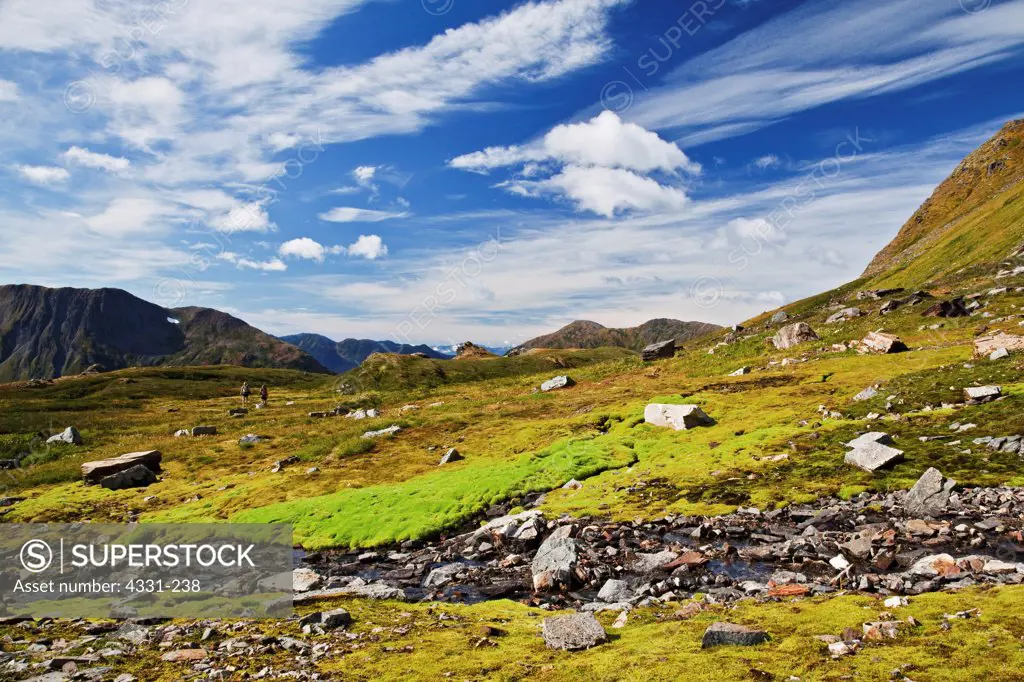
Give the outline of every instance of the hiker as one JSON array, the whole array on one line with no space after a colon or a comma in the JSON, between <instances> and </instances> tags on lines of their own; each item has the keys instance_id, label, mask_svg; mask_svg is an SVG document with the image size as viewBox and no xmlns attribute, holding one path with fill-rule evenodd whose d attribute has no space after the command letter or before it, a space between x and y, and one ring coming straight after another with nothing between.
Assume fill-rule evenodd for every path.
<instances>
[{"instance_id":1,"label":"hiker","mask_svg":"<svg viewBox=\"0 0 1024 682\"><path fill-rule=\"evenodd\" d=\"M268 399L268 390L266 386L262 385L260 389L260 395L261 403L266 404Z\"/></svg>"},{"instance_id":2,"label":"hiker","mask_svg":"<svg viewBox=\"0 0 1024 682\"><path fill-rule=\"evenodd\" d=\"M249 395L250 395L251 391L247 381L242 384L241 390L241 395L243 404L247 404Z\"/></svg>"}]
</instances>

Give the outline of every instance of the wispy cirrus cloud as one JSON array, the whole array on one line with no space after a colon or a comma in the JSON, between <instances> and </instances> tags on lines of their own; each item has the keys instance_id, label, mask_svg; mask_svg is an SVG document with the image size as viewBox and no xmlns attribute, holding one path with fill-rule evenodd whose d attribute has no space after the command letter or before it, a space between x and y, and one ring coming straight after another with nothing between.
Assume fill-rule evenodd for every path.
<instances>
[{"instance_id":1,"label":"wispy cirrus cloud","mask_svg":"<svg viewBox=\"0 0 1024 682\"><path fill-rule=\"evenodd\" d=\"M1018 58L1024 46L1024 0L1007 0L989 5L984 12L968 13L959 4L909 0L878 3L871 0L827 0L800 5L710 51L693 58L672 72L660 86L638 96L628 113L629 118L652 130L674 129L686 144L693 145L751 132L786 117L833 102L900 91L989 64Z\"/></svg>"}]
</instances>

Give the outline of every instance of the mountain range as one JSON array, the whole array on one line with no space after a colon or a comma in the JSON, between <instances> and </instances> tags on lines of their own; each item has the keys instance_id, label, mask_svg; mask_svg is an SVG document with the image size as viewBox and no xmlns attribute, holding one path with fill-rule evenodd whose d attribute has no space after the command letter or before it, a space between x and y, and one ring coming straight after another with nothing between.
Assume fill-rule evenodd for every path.
<instances>
[{"instance_id":1,"label":"mountain range","mask_svg":"<svg viewBox=\"0 0 1024 682\"><path fill-rule=\"evenodd\" d=\"M323 373L329 371L310 355L223 312L207 308L191 307L168 309L148 302L121 290L108 288L101 289L49 288L31 285L0 285L0 381L33 378L49 378L80 373L90 368L112 370L133 366L226 364L253 367L275 367Z\"/></svg>"},{"instance_id":2,"label":"mountain range","mask_svg":"<svg viewBox=\"0 0 1024 682\"><path fill-rule=\"evenodd\" d=\"M332 372L342 373L358 367L368 357L374 353L393 353L407 355L419 352L433 359L447 359L452 357L425 345L400 344L392 341L378 341L366 339L347 339L337 342L325 336L312 333L302 333L280 337L282 340L295 346L310 355Z\"/></svg>"},{"instance_id":3,"label":"mountain range","mask_svg":"<svg viewBox=\"0 0 1024 682\"><path fill-rule=\"evenodd\" d=\"M720 330L720 326L708 323L659 318L648 321L636 327L626 328L608 328L596 322L584 320L575 321L550 334L539 336L518 346L509 353L514 354L527 350L541 348L563 349L572 348L622 347L637 351L652 343L674 339L680 347L686 342Z\"/></svg>"}]
</instances>

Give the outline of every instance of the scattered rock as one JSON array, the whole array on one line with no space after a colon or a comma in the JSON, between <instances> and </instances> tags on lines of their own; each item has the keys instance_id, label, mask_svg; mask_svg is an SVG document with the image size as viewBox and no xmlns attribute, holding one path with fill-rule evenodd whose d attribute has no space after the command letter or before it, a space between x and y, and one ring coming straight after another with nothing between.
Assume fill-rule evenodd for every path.
<instances>
[{"instance_id":1,"label":"scattered rock","mask_svg":"<svg viewBox=\"0 0 1024 682\"><path fill-rule=\"evenodd\" d=\"M265 439L261 436L256 434L247 434L239 439L239 444L257 444L263 441Z\"/></svg>"},{"instance_id":2,"label":"scattered rock","mask_svg":"<svg viewBox=\"0 0 1024 682\"><path fill-rule=\"evenodd\" d=\"M907 351L908 347L895 335L879 332L869 332L861 341L859 348L864 352L872 352L886 354Z\"/></svg>"},{"instance_id":3,"label":"scattered rock","mask_svg":"<svg viewBox=\"0 0 1024 682\"><path fill-rule=\"evenodd\" d=\"M702 649L706 649L724 645L753 646L765 643L769 640L768 634L764 631L751 628L746 626L724 622L715 622L705 632L702 639Z\"/></svg>"},{"instance_id":4,"label":"scattered rock","mask_svg":"<svg viewBox=\"0 0 1024 682\"><path fill-rule=\"evenodd\" d=\"M953 318L966 317L970 314L965 305L963 298L956 298L951 300L937 302L922 313L923 316L928 317Z\"/></svg>"},{"instance_id":5,"label":"scattered rock","mask_svg":"<svg viewBox=\"0 0 1024 682\"><path fill-rule=\"evenodd\" d=\"M989 355L989 360L994 361L1004 359L1009 357L1009 352L1005 347L1001 347Z\"/></svg>"},{"instance_id":6,"label":"scattered rock","mask_svg":"<svg viewBox=\"0 0 1024 682\"><path fill-rule=\"evenodd\" d=\"M646 362L654 361L654 360L674 357L676 349L674 338L669 340L651 344L645 347L641 352L641 359Z\"/></svg>"},{"instance_id":7,"label":"scattered rock","mask_svg":"<svg viewBox=\"0 0 1024 682\"><path fill-rule=\"evenodd\" d=\"M946 513L949 503L949 499L953 489L956 485L956 481L944 478L940 471L935 468L929 468L909 491L905 503L906 509L911 515L920 516L937 517Z\"/></svg>"},{"instance_id":8,"label":"scattered rock","mask_svg":"<svg viewBox=\"0 0 1024 682\"><path fill-rule=\"evenodd\" d=\"M727 376L740 376L745 375L750 373L750 367L742 367L732 372Z\"/></svg>"},{"instance_id":9,"label":"scattered rock","mask_svg":"<svg viewBox=\"0 0 1024 682\"><path fill-rule=\"evenodd\" d=\"M575 479L573 478L566 482L562 487L562 489L573 490L578 490L583 488L583 484Z\"/></svg>"},{"instance_id":10,"label":"scattered rock","mask_svg":"<svg viewBox=\"0 0 1024 682\"><path fill-rule=\"evenodd\" d=\"M708 416L698 405L683 405L661 404L652 403L646 406L644 414L645 422L657 426L668 427L678 430L685 430L701 426L710 426L715 424L715 420Z\"/></svg>"},{"instance_id":11,"label":"scattered rock","mask_svg":"<svg viewBox=\"0 0 1024 682\"><path fill-rule=\"evenodd\" d=\"M296 592L306 592L316 588L322 583L322 576L313 570L306 568L297 568L292 571L292 589Z\"/></svg>"},{"instance_id":12,"label":"scattered rock","mask_svg":"<svg viewBox=\"0 0 1024 682\"><path fill-rule=\"evenodd\" d=\"M826 324L829 324L852 319L863 315L862 311L859 308L853 307L843 308L826 319Z\"/></svg>"},{"instance_id":13,"label":"scattered rock","mask_svg":"<svg viewBox=\"0 0 1024 682\"><path fill-rule=\"evenodd\" d=\"M863 401L868 400L878 395L878 391L874 386L866 388L853 397L853 401Z\"/></svg>"},{"instance_id":14,"label":"scattered rock","mask_svg":"<svg viewBox=\"0 0 1024 682\"><path fill-rule=\"evenodd\" d=\"M1001 396L1001 387L997 386L983 386L979 387L968 387L964 389L965 399L971 404L978 404L991 401Z\"/></svg>"},{"instance_id":15,"label":"scattered rock","mask_svg":"<svg viewBox=\"0 0 1024 682\"><path fill-rule=\"evenodd\" d=\"M98 483L101 479L133 467L137 465L143 465L154 473L160 473L160 463L163 455L157 450L151 450L124 454L115 458L83 463L81 469L83 477L87 483Z\"/></svg>"},{"instance_id":16,"label":"scattered rock","mask_svg":"<svg viewBox=\"0 0 1024 682\"><path fill-rule=\"evenodd\" d=\"M850 441L847 445L852 448L845 456L846 463L871 472L901 461L903 457L903 451L889 446L884 441L891 442L891 438L886 434L874 432Z\"/></svg>"},{"instance_id":17,"label":"scattered rock","mask_svg":"<svg viewBox=\"0 0 1024 682\"><path fill-rule=\"evenodd\" d=\"M439 461L439 465L444 465L458 461L465 460L464 456L460 454L456 448L449 448Z\"/></svg>"},{"instance_id":18,"label":"scattered rock","mask_svg":"<svg viewBox=\"0 0 1024 682\"><path fill-rule=\"evenodd\" d=\"M202 648L195 648L191 649L181 649L172 651L165 653L161 656L161 660L167 662L192 662L205 660L208 655L207 650Z\"/></svg>"},{"instance_id":19,"label":"scattered rock","mask_svg":"<svg viewBox=\"0 0 1024 682\"><path fill-rule=\"evenodd\" d=\"M104 477L99 480L99 485L110 490L119 490L138 487L145 487L157 481L157 476L152 470L141 464L137 464L126 469Z\"/></svg>"},{"instance_id":20,"label":"scattered rock","mask_svg":"<svg viewBox=\"0 0 1024 682\"><path fill-rule=\"evenodd\" d=\"M569 377L564 375L560 375L546 381L541 384L540 389L543 392L548 392L554 390L571 387L576 383Z\"/></svg>"},{"instance_id":21,"label":"scattered rock","mask_svg":"<svg viewBox=\"0 0 1024 682\"><path fill-rule=\"evenodd\" d=\"M819 340L818 336L808 324L802 322L798 322L781 328L772 339L773 346L780 350L785 350L806 342Z\"/></svg>"},{"instance_id":22,"label":"scattered rock","mask_svg":"<svg viewBox=\"0 0 1024 682\"><path fill-rule=\"evenodd\" d=\"M975 355L980 356L991 356L991 354L1001 350L1005 350L1009 352L1024 351L1024 336L1014 335L1001 332L996 334L980 337L974 340Z\"/></svg>"},{"instance_id":23,"label":"scattered rock","mask_svg":"<svg viewBox=\"0 0 1024 682\"><path fill-rule=\"evenodd\" d=\"M573 615L551 617L544 619L542 627L542 636L548 648L571 651L587 649L598 645L607 641L607 633L592 613L578 613Z\"/></svg>"},{"instance_id":24,"label":"scattered rock","mask_svg":"<svg viewBox=\"0 0 1024 682\"><path fill-rule=\"evenodd\" d=\"M248 414L248 409L244 408L233 408L228 411L229 416L235 417L239 416L243 416Z\"/></svg>"},{"instance_id":25,"label":"scattered rock","mask_svg":"<svg viewBox=\"0 0 1024 682\"><path fill-rule=\"evenodd\" d=\"M789 318L789 314L785 311L779 311L772 315L770 320L770 324L777 325L785 323Z\"/></svg>"},{"instance_id":26,"label":"scattered rock","mask_svg":"<svg viewBox=\"0 0 1024 682\"><path fill-rule=\"evenodd\" d=\"M614 603L627 602L631 600L633 596L633 592L628 583L624 580L610 579L601 588L597 596L599 600L608 603Z\"/></svg>"},{"instance_id":27,"label":"scattered rock","mask_svg":"<svg viewBox=\"0 0 1024 682\"><path fill-rule=\"evenodd\" d=\"M560 527L548 536L539 548L531 566L534 589L539 592L563 586L570 586L578 560L577 541L570 537L572 526L566 525Z\"/></svg>"},{"instance_id":28,"label":"scattered rock","mask_svg":"<svg viewBox=\"0 0 1024 682\"><path fill-rule=\"evenodd\" d=\"M399 425L395 424L380 430L369 431L363 434L361 438L375 438L392 435L402 430Z\"/></svg>"},{"instance_id":29,"label":"scattered rock","mask_svg":"<svg viewBox=\"0 0 1024 682\"><path fill-rule=\"evenodd\" d=\"M218 431L216 426L196 426L191 429L191 436L195 437L202 436L217 435Z\"/></svg>"},{"instance_id":30,"label":"scattered rock","mask_svg":"<svg viewBox=\"0 0 1024 682\"><path fill-rule=\"evenodd\" d=\"M82 445L84 441L77 429L73 426L68 426L64 431L59 434L54 435L48 438L46 442L48 444L57 444Z\"/></svg>"}]
</instances>

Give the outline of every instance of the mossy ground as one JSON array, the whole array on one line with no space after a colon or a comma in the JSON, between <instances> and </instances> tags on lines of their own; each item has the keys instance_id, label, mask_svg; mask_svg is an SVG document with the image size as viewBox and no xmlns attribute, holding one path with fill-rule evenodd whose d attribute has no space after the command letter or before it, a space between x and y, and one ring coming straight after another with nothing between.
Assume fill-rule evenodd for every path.
<instances>
[{"instance_id":1,"label":"mossy ground","mask_svg":"<svg viewBox=\"0 0 1024 682\"><path fill-rule=\"evenodd\" d=\"M677 621L672 615L681 604L634 611L622 629L611 629L615 614L600 614L611 641L588 651L568 653L547 649L538 633L543 619L553 614L507 601L461 606L339 600L303 607L303 612L344 606L355 619L348 632L359 636L352 641L339 631L306 640L331 644L333 653L306 668L330 679L361 680L575 680L586 679L596 682L698 680L788 680L794 676L804 681L888 680L897 669L915 682L988 680L996 682L1019 680L1024 660L1024 620L1019 612L1024 588L1009 588L930 594L912 598L909 606L889 612L903 622L898 639L867 644L857 655L833 660L816 635L839 635L846 627L859 631L863 623L877 620L885 610L879 598L846 596L765 603L743 602L734 607L710 606L693 618ZM757 647L723 647L701 651L701 635L710 624L721 619L766 629L772 640ZM188 665L161 662L159 649L147 648L117 664L117 670L151 682L178 681ZM263 635L302 637L296 622L240 622L238 630L224 628L201 646L214 647L228 637ZM287 670L295 669L294 654L284 652L234 658L235 680L269 666ZM79 636L64 620L44 625L46 637L72 640ZM948 631L941 626L945 615L978 608L977 618L951 620ZM26 633L18 626L1 626L0 636L22 641ZM482 626L497 628L502 634L483 637ZM200 626L186 640L199 645ZM909 615L920 621L919 627L905 624ZM7 643L5 650L16 650L25 646Z\"/></svg>"},{"instance_id":2,"label":"mossy ground","mask_svg":"<svg viewBox=\"0 0 1024 682\"><path fill-rule=\"evenodd\" d=\"M295 372L230 368L178 369L152 368L65 379L45 388L0 387L0 453L31 449L31 467L0 474L9 494L28 498L6 509L5 521L119 521L138 514L142 521L291 520L305 546L367 546L434 534L463 523L493 503L548 489L543 511L624 519L728 512L740 505L768 507L811 501L814 497L909 487L931 465L966 485L1024 484L1024 460L971 444L973 437L1024 431L1024 356L996 362L972 358L972 339L984 331L1018 332L1024 296L1012 292L993 297L984 310L990 315L948 321L921 317L925 303L880 318L877 301L851 302L848 298L863 282L789 306L793 319L809 321L822 340L780 352L765 343L775 331L754 319L747 339L716 347L721 336L701 341L672 359L644 365L631 353L596 351L530 356L530 362L490 359L469 361L421 385L422 371L436 377L436 363L387 357L373 367L378 379L350 395L355 375L331 378ZM1012 679L1021 663L1020 589L915 598L924 629L851 658L832 663L811 636L858 626L877 615L877 603L857 596L763 607L744 603L728 618L767 626L776 639L759 649L699 652L699 635L712 615L689 622L660 622L654 612L640 614L606 646L574 656L546 651L535 633L541 613L503 602L464 608L443 607L461 618L441 626L429 617L430 607L350 603L362 624L396 621L405 610L422 624L399 638L385 637L336 661L338 675L353 679L437 678L449 671L458 679L769 679L758 670L781 679L882 679L903 662L915 665L911 679ZM80 462L154 447L164 452L163 480L144 489L112 492L78 481ZM844 465L842 443L870 429L892 433L907 459L891 470L870 474ZM643 406L652 401L699 404L718 421L713 427L677 432L643 424ZM831 348L880 328L900 334L912 351L891 356L861 355ZM242 380L271 387L271 405L235 420L227 416ZM1005 400L956 410L926 409L959 398L964 385L1002 384ZM376 419L308 418L307 412L332 409L337 404L380 406L384 414ZM496 620L510 633L495 647L475 647L467 623ZM37 438L72 424L82 432L86 445L46 449ZM986 612L982 620L957 622L951 633L937 631L936 615L978 605ZM826 326L832 304L860 306L869 316ZM550 393L535 392L542 380L568 372L577 385ZM949 434L954 421L978 426L960 435L958 446L917 437ZM174 439L176 429L215 424L219 436ZM395 424L403 426L396 436L370 441L361 434ZM942 295L984 290L992 284L959 281ZM439 468L438 460L446 447L456 447L467 459ZM879 385L879 397L859 404L851 397L869 385ZM886 413L886 401L899 419L867 420L868 412ZM267 439L245 448L237 440L250 432ZM293 456L300 461L273 474L273 462ZM570 477L584 481L580 490L560 489ZM742 365L753 368L748 376L725 376ZM844 416L822 420L819 405Z\"/></svg>"}]
</instances>

